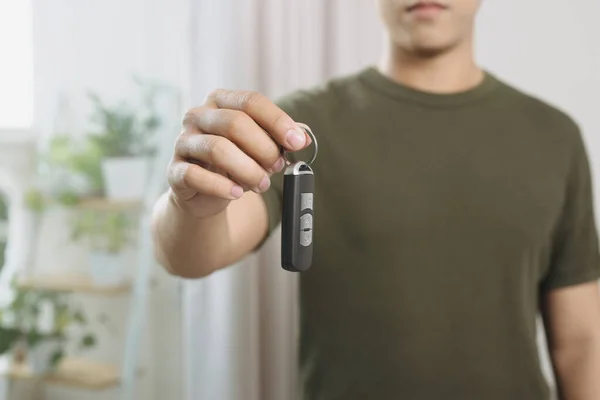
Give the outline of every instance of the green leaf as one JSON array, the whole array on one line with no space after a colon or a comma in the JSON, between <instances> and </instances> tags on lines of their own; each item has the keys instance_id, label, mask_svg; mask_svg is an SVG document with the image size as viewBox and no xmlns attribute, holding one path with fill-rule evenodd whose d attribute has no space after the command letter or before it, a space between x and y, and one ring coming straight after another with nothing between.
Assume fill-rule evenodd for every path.
<instances>
[{"instance_id":1,"label":"green leaf","mask_svg":"<svg viewBox=\"0 0 600 400\"><path fill-rule=\"evenodd\" d=\"M23 310L26 304L27 296L27 292L23 290L21 290L17 292L15 297L8 308L18 314L19 313Z\"/></svg>"},{"instance_id":2,"label":"green leaf","mask_svg":"<svg viewBox=\"0 0 600 400\"><path fill-rule=\"evenodd\" d=\"M11 350L14 345L18 340L20 336L19 332L15 329L11 328L0 327L0 355L3 355L10 350Z\"/></svg>"},{"instance_id":3,"label":"green leaf","mask_svg":"<svg viewBox=\"0 0 600 400\"><path fill-rule=\"evenodd\" d=\"M146 130L151 132L159 128L161 124L161 121L159 117L155 115L151 115L144 121L143 125Z\"/></svg>"},{"instance_id":4,"label":"green leaf","mask_svg":"<svg viewBox=\"0 0 600 400\"><path fill-rule=\"evenodd\" d=\"M72 323L73 319L69 312L68 308L65 306L57 306L55 310L55 329L59 332L64 332L67 327Z\"/></svg>"},{"instance_id":5,"label":"green leaf","mask_svg":"<svg viewBox=\"0 0 600 400\"><path fill-rule=\"evenodd\" d=\"M84 349L88 349L94 347L96 344L96 338L95 336L91 334L87 334L82 338L80 348Z\"/></svg>"},{"instance_id":6,"label":"green leaf","mask_svg":"<svg viewBox=\"0 0 600 400\"><path fill-rule=\"evenodd\" d=\"M0 220L8 220L9 218L8 202L5 195L4 195L0 193Z\"/></svg>"},{"instance_id":7,"label":"green leaf","mask_svg":"<svg viewBox=\"0 0 600 400\"><path fill-rule=\"evenodd\" d=\"M31 330L33 331L28 332L26 336L27 338L27 343L30 348L35 348L39 342L40 343L43 339L45 337L35 330Z\"/></svg>"},{"instance_id":8,"label":"green leaf","mask_svg":"<svg viewBox=\"0 0 600 400\"><path fill-rule=\"evenodd\" d=\"M52 139L49 144L49 151L47 155L47 158L50 164L56 167L59 166L68 166L70 161L70 155L72 151L74 144L74 140L70 136L65 134L55 135Z\"/></svg>"},{"instance_id":9,"label":"green leaf","mask_svg":"<svg viewBox=\"0 0 600 400\"><path fill-rule=\"evenodd\" d=\"M44 198L42 194L39 190L31 189L26 193L24 198L25 206L31 210L31 211L39 213L43 212L45 207L45 203Z\"/></svg>"},{"instance_id":10,"label":"green leaf","mask_svg":"<svg viewBox=\"0 0 600 400\"><path fill-rule=\"evenodd\" d=\"M50 362L50 366L51 368L55 368L64 357L65 354L64 353L63 349L58 349L51 355Z\"/></svg>"},{"instance_id":11,"label":"green leaf","mask_svg":"<svg viewBox=\"0 0 600 400\"><path fill-rule=\"evenodd\" d=\"M73 206L77 204L79 200L79 196L75 193L71 192L64 192L58 195L58 202L66 206Z\"/></svg>"},{"instance_id":12,"label":"green leaf","mask_svg":"<svg viewBox=\"0 0 600 400\"><path fill-rule=\"evenodd\" d=\"M73 315L73 321L83 325L87 323L85 316L82 311L78 310Z\"/></svg>"}]
</instances>

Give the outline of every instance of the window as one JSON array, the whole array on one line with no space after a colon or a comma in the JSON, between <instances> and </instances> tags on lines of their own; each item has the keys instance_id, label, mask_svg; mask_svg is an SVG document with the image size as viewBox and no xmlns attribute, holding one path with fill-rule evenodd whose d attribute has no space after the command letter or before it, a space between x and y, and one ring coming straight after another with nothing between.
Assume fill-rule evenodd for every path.
<instances>
[{"instance_id":1,"label":"window","mask_svg":"<svg viewBox=\"0 0 600 400\"><path fill-rule=\"evenodd\" d=\"M32 15L31 0L0 0L0 129L13 128L21 129L30 127L33 119L33 82Z\"/></svg>"}]
</instances>

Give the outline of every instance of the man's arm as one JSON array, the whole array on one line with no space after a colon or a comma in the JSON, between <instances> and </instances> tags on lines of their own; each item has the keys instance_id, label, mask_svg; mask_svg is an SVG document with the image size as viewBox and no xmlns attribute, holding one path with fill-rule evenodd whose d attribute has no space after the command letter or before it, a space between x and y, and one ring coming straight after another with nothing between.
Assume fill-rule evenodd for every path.
<instances>
[{"instance_id":1,"label":"man's arm","mask_svg":"<svg viewBox=\"0 0 600 400\"><path fill-rule=\"evenodd\" d=\"M281 108L259 93L242 91L217 90L209 94L202 105L187 112L183 121L184 129L176 140L173 157L168 169L169 190L156 204L153 216L153 233L157 259L172 273L187 278L197 278L205 276L240 259L257 247L267 234L269 220L264 202L260 195L270 187L272 174L281 171L285 165L280 146L291 152L301 150L311 143L308 136Z\"/></svg>"},{"instance_id":2,"label":"man's arm","mask_svg":"<svg viewBox=\"0 0 600 400\"><path fill-rule=\"evenodd\" d=\"M594 282L553 290L543 294L542 303L542 311L548 339L548 345L555 372L559 394L561 400L600 400L600 293L598 284Z\"/></svg>"},{"instance_id":3,"label":"man's arm","mask_svg":"<svg viewBox=\"0 0 600 400\"><path fill-rule=\"evenodd\" d=\"M267 234L268 224L267 212L261 196L252 192L245 193L243 197L229 204L227 208L217 215L206 217L195 217L180 208L169 189L156 204L153 217L153 228L156 257L165 268L172 273L185 278L198 278L206 276L219 269L234 263L256 248Z\"/></svg>"}]
</instances>

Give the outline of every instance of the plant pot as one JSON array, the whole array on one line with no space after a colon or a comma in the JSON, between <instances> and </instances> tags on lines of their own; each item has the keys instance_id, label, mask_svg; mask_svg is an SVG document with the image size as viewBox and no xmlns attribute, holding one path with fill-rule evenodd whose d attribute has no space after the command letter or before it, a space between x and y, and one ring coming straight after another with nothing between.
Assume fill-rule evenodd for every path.
<instances>
[{"instance_id":1,"label":"plant pot","mask_svg":"<svg viewBox=\"0 0 600 400\"><path fill-rule=\"evenodd\" d=\"M94 250L88 254L88 262L90 270L90 275L94 284L98 286L112 286L124 283L128 279L124 258L122 253L112 253Z\"/></svg>"},{"instance_id":2,"label":"plant pot","mask_svg":"<svg viewBox=\"0 0 600 400\"><path fill-rule=\"evenodd\" d=\"M62 344L59 339L46 339L32 347L27 350L27 362L30 369L33 374L43 374L51 370L53 366L52 363L53 356L62 349Z\"/></svg>"},{"instance_id":3,"label":"plant pot","mask_svg":"<svg viewBox=\"0 0 600 400\"><path fill-rule=\"evenodd\" d=\"M148 178L149 166L149 158L145 157L124 157L120 158L109 158L102 160L102 171L105 190L105 194L109 199L116 200L141 200L144 196Z\"/></svg>"}]
</instances>

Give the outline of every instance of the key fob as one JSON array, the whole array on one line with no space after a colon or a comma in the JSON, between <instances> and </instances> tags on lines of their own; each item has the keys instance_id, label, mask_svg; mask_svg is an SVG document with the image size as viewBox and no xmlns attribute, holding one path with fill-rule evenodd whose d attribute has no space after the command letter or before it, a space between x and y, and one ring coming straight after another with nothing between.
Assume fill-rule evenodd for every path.
<instances>
[{"instance_id":1,"label":"key fob","mask_svg":"<svg viewBox=\"0 0 600 400\"><path fill-rule=\"evenodd\" d=\"M284 174L282 222L282 241L281 258L282 266L285 270L293 272L304 272L311 267L313 252L313 236L314 212L313 207L314 185L314 174L309 165L304 162L295 162L287 167Z\"/></svg>"}]
</instances>

